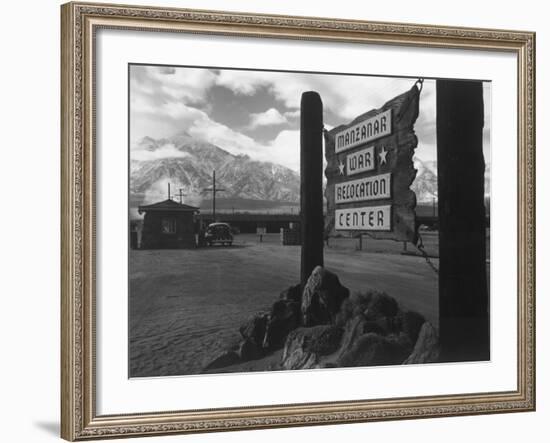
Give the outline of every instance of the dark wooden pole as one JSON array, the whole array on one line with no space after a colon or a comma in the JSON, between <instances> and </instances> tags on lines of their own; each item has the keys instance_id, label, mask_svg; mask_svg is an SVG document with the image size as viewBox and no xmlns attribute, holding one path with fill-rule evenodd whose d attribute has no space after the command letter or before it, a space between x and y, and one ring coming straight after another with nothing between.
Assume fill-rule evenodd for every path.
<instances>
[{"instance_id":1,"label":"dark wooden pole","mask_svg":"<svg viewBox=\"0 0 550 443\"><path fill-rule=\"evenodd\" d=\"M213 222L216 222L216 173L214 169L213 174L213 182L212 193L213 197L212 206L212 210Z\"/></svg>"},{"instance_id":2,"label":"dark wooden pole","mask_svg":"<svg viewBox=\"0 0 550 443\"><path fill-rule=\"evenodd\" d=\"M439 300L441 361L469 361L489 359L489 302L486 263L486 218L484 196L484 182L485 164L483 154L483 124L484 120L482 83L477 81L437 80L437 131L439 240L440 257L439 278Z\"/></svg>"},{"instance_id":3,"label":"dark wooden pole","mask_svg":"<svg viewBox=\"0 0 550 443\"><path fill-rule=\"evenodd\" d=\"M301 99L301 131L300 136L301 150L300 167L301 177L301 234L302 239L301 260L301 283L303 287L312 271L318 265L323 266L323 253L324 229L322 183L323 153L322 145L323 111L322 101L318 93L313 91L303 92Z\"/></svg>"}]
</instances>

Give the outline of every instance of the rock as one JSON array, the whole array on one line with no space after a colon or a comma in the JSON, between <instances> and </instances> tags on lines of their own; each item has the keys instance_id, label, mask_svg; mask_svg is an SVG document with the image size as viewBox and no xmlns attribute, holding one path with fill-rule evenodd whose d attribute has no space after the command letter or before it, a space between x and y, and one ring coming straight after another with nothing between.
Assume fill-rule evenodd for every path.
<instances>
[{"instance_id":1,"label":"rock","mask_svg":"<svg viewBox=\"0 0 550 443\"><path fill-rule=\"evenodd\" d=\"M317 360L318 356L313 353L304 351L303 345L296 341L291 343L291 347L290 345L287 351L286 347L281 363L281 367L286 370L309 369L316 367L318 362Z\"/></svg>"},{"instance_id":2,"label":"rock","mask_svg":"<svg viewBox=\"0 0 550 443\"><path fill-rule=\"evenodd\" d=\"M323 362L318 364L313 367L315 369L322 369L333 368L337 368L336 364L333 362Z\"/></svg>"},{"instance_id":3,"label":"rock","mask_svg":"<svg viewBox=\"0 0 550 443\"><path fill-rule=\"evenodd\" d=\"M245 340L249 340L261 347L263 343L266 331L267 324L269 317L269 313L258 313L253 316L245 323L241 326L239 330L242 336Z\"/></svg>"},{"instance_id":4,"label":"rock","mask_svg":"<svg viewBox=\"0 0 550 443\"><path fill-rule=\"evenodd\" d=\"M439 359L440 350L438 333L431 323L425 322L421 328L416 343L412 352L402 364L419 364L437 362Z\"/></svg>"},{"instance_id":5,"label":"rock","mask_svg":"<svg viewBox=\"0 0 550 443\"><path fill-rule=\"evenodd\" d=\"M296 284L298 285L291 286L283 291L282 291L280 295L280 299L285 300L301 303L302 293L300 284Z\"/></svg>"},{"instance_id":6,"label":"rock","mask_svg":"<svg viewBox=\"0 0 550 443\"><path fill-rule=\"evenodd\" d=\"M338 366L347 367L401 364L410 353L413 346L407 336L403 334L384 336L374 333L366 333L353 342L350 348L341 355Z\"/></svg>"},{"instance_id":7,"label":"rock","mask_svg":"<svg viewBox=\"0 0 550 443\"><path fill-rule=\"evenodd\" d=\"M363 316L370 321L375 321L379 318L384 317L393 317L400 311L397 303L394 299L383 292L369 290L362 293L356 293L345 299L337 315L336 322L342 325L359 315Z\"/></svg>"},{"instance_id":8,"label":"rock","mask_svg":"<svg viewBox=\"0 0 550 443\"><path fill-rule=\"evenodd\" d=\"M262 343L262 347L269 350L273 350L281 348L284 344L287 337L290 332L298 327L300 323L300 305L299 303L287 300L278 300L274 304L268 317L264 339Z\"/></svg>"},{"instance_id":9,"label":"rock","mask_svg":"<svg viewBox=\"0 0 550 443\"><path fill-rule=\"evenodd\" d=\"M368 294L370 296L368 302L367 307L363 313L368 320L375 320L382 317L393 317L397 315L399 311L398 303L391 297L385 293L381 292L372 292Z\"/></svg>"},{"instance_id":10,"label":"rock","mask_svg":"<svg viewBox=\"0 0 550 443\"><path fill-rule=\"evenodd\" d=\"M349 295L349 290L340 284L338 277L334 274L317 265L308 279L303 291L301 304L302 322L304 326L311 326L332 323L343 302Z\"/></svg>"},{"instance_id":11,"label":"rock","mask_svg":"<svg viewBox=\"0 0 550 443\"><path fill-rule=\"evenodd\" d=\"M343 334L343 329L336 326L319 325L314 327L297 329L289 334L286 341L281 361L281 365L283 369L305 369L324 366L324 363L319 364L320 359L337 351Z\"/></svg>"},{"instance_id":12,"label":"rock","mask_svg":"<svg viewBox=\"0 0 550 443\"><path fill-rule=\"evenodd\" d=\"M390 332L388 324L387 318L383 318L375 321L365 321L363 327L363 333L375 333L381 335L386 335Z\"/></svg>"},{"instance_id":13,"label":"rock","mask_svg":"<svg viewBox=\"0 0 550 443\"><path fill-rule=\"evenodd\" d=\"M410 339L411 343L416 343L421 329L423 325L426 321L424 317L420 314L414 311L407 311L398 313L400 328Z\"/></svg>"},{"instance_id":14,"label":"rock","mask_svg":"<svg viewBox=\"0 0 550 443\"><path fill-rule=\"evenodd\" d=\"M242 362L246 361L255 360L262 357L263 353L261 347L255 342L250 339L244 339L240 344L238 350L238 354Z\"/></svg>"},{"instance_id":15,"label":"rock","mask_svg":"<svg viewBox=\"0 0 550 443\"><path fill-rule=\"evenodd\" d=\"M241 362L239 355L234 351L226 351L216 358L203 369L203 372L207 372L213 369L217 369L229 366Z\"/></svg>"},{"instance_id":16,"label":"rock","mask_svg":"<svg viewBox=\"0 0 550 443\"><path fill-rule=\"evenodd\" d=\"M313 336L308 349L320 356L324 356L329 355L337 351L340 346L344 330L340 327L334 326L328 326L321 330Z\"/></svg>"},{"instance_id":17,"label":"rock","mask_svg":"<svg viewBox=\"0 0 550 443\"><path fill-rule=\"evenodd\" d=\"M346 322L339 352L340 357L352 348L354 343L357 341L360 336L364 335L365 331L364 332L366 321L363 316L359 315Z\"/></svg>"}]
</instances>

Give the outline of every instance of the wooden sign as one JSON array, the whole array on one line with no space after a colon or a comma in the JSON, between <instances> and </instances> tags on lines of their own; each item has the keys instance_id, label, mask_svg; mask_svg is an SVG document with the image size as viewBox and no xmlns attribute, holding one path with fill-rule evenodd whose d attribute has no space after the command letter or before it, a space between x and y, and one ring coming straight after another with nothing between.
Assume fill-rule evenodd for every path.
<instances>
[{"instance_id":1,"label":"wooden sign","mask_svg":"<svg viewBox=\"0 0 550 443\"><path fill-rule=\"evenodd\" d=\"M392 99L379 109L372 110L359 116L347 125L342 125L325 132L325 155L327 163L325 171L327 182L325 194L327 202L327 216L325 220L325 233L329 236L348 233L354 235L366 232L374 238L391 239L416 243L418 239L415 216L416 196L410 187L416 176L412 158L417 144L417 138L414 132L414 124L419 114L419 90L415 84L409 91Z\"/></svg>"},{"instance_id":2,"label":"wooden sign","mask_svg":"<svg viewBox=\"0 0 550 443\"><path fill-rule=\"evenodd\" d=\"M339 132L335 136L335 152L338 153L352 148L356 146L363 145L378 138L391 134L391 110L388 109L349 127Z\"/></svg>"}]
</instances>

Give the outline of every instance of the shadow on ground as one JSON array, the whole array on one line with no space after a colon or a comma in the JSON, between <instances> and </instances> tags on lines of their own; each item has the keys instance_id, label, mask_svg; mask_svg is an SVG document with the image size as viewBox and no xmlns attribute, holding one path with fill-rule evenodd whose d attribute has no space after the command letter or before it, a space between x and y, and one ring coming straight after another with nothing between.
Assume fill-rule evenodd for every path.
<instances>
[{"instance_id":1,"label":"shadow on ground","mask_svg":"<svg viewBox=\"0 0 550 443\"><path fill-rule=\"evenodd\" d=\"M41 422L36 422L35 421L34 426L42 430L46 433L51 435L58 436L60 435L60 426L58 422L39 421Z\"/></svg>"}]
</instances>

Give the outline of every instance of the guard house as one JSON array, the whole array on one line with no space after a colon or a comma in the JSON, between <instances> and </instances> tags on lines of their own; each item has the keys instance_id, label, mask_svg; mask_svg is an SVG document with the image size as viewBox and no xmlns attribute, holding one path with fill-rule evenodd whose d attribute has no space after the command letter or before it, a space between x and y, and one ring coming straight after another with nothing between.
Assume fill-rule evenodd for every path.
<instances>
[{"instance_id":1,"label":"guard house","mask_svg":"<svg viewBox=\"0 0 550 443\"><path fill-rule=\"evenodd\" d=\"M139 214L145 213L143 224L141 243L141 249L171 249L192 248L196 248L195 231L195 214L199 212L199 208L176 202L170 199L148 205L139 206L138 210Z\"/></svg>"}]
</instances>

